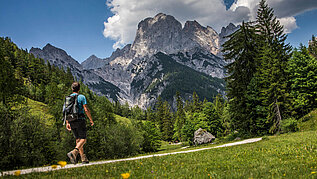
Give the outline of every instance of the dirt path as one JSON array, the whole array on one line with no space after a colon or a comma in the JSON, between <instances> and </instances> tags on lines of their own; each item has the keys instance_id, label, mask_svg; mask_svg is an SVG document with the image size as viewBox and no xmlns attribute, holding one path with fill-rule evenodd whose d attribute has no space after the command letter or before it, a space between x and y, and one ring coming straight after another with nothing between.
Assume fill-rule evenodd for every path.
<instances>
[{"instance_id":1,"label":"dirt path","mask_svg":"<svg viewBox=\"0 0 317 179\"><path fill-rule=\"evenodd\" d=\"M44 172L56 170L72 168L81 167L86 166L103 164L119 162L123 161L127 161L143 159L147 158L163 156L170 155L185 153L188 153L200 151L207 150L215 148L229 147L230 146L238 145L256 142L257 142L263 139L261 138L254 138L241 141L226 144L218 146L198 149L189 150L176 152L149 155L131 158L120 159L94 162L90 162L89 164L75 164L77 165L72 164L68 164L62 168L63 167L57 166L57 168L53 170L51 166L34 168L26 169L21 170L7 171L0 173L0 176L9 175L14 175L15 171L20 171L20 174L26 174L34 172Z\"/></svg>"}]
</instances>

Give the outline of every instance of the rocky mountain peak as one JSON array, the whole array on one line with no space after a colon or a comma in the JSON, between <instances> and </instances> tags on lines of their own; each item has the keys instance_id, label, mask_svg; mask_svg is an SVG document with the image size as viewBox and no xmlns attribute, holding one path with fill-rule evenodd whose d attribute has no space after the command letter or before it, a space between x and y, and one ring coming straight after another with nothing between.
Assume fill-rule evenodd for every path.
<instances>
[{"instance_id":1,"label":"rocky mountain peak","mask_svg":"<svg viewBox=\"0 0 317 179\"><path fill-rule=\"evenodd\" d=\"M184 26L183 30L182 31L183 33L181 41L182 44L186 44L185 46L186 50L192 50L190 49L200 48L205 50L215 55L219 53L220 46L219 45L219 36L215 30L210 27L209 26L205 27L201 25L196 21L187 21Z\"/></svg>"},{"instance_id":2,"label":"rocky mountain peak","mask_svg":"<svg viewBox=\"0 0 317 179\"><path fill-rule=\"evenodd\" d=\"M184 30L195 30L202 29L206 28L202 26L195 20L193 21L186 21L185 25L184 26Z\"/></svg>"},{"instance_id":3,"label":"rocky mountain peak","mask_svg":"<svg viewBox=\"0 0 317 179\"><path fill-rule=\"evenodd\" d=\"M182 28L182 24L172 16L161 13L152 18L147 18L139 23L136 36L134 42L131 47L137 56L143 56L156 53L159 51L168 52L173 51L177 42L178 37L181 32Z\"/></svg>"},{"instance_id":4,"label":"rocky mountain peak","mask_svg":"<svg viewBox=\"0 0 317 179\"><path fill-rule=\"evenodd\" d=\"M62 67L65 69L68 67L72 68L70 69L82 70L82 66L74 59L63 50L52 45L48 43L46 46L41 49L39 48L32 48L30 49L30 53L31 53L36 57L44 59L45 61L49 61L52 64L56 66Z\"/></svg>"},{"instance_id":5,"label":"rocky mountain peak","mask_svg":"<svg viewBox=\"0 0 317 179\"><path fill-rule=\"evenodd\" d=\"M176 53L180 51L189 50L197 48L202 48L211 53L217 55L219 52L219 36L216 31L209 27L205 27L201 25L196 21L187 21L183 29L180 22L178 21L172 16L161 13L152 18L147 18L139 23L138 28L134 42L131 47L131 51L133 51L135 56L140 57L148 55L152 55L160 51L161 52L168 54Z\"/></svg>"},{"instance_id":6,"label":"rocky mountain peak","mask_svg":"<svg viewBox=\"0 0 317 179\"><path fill-rule=\"evenodd\" d=\"M106 60L102 59L99 58L94 55L91 55L91 56L86 59L86 60L81 63L81 64L83 68L88 70L91 69L95 69L103 67L106 63Z\"/></svg>"},{"instance_id":7,"label":"rocky mountain peak","mask_svg":"<svg viewBox=\"0 0 317 179\"><path fill-rule=\"evenodd\" d=\"M220 41L221 45L228 39L225 37L231 34L240 28L239 24L238 26L236 26L232 23L231 22L228 26L224 27L222 27L221 32L219 35L220 37Z\"/></svg>"},{"instance_id":8,"label":"rocky mountain peak","mask_svg":"<svg viewBox=\"0 0 317 179\"><path fill-rule=\"evenodd\" d=\"M87 58L89 59L93 59L98 58L98 56L97 58L94 54L89 57Z\"/></svg>"}]
</instances>

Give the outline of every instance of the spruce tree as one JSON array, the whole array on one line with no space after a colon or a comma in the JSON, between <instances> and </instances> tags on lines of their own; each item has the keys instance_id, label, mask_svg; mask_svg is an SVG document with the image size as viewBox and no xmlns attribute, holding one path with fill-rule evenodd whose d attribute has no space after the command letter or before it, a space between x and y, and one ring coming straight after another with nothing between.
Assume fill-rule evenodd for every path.
<instances>
[{"instance_id":1,"label":"spruce tree","mask_svg":"<svg viewBox=\"0 0 317 179\"><path fill-rule=\"evenodd\" d=\"M175 120L174 130L174 134L173 138L176 140L182 140L181 137L181 130L183 126L185 123L185 113L183 107L183 102L180 96L180 94L177 90L176 95L177 111L176 110L175 118L176 122Z\"/></svg>"},{"instance_id":2,"label":"spruce tree","mask_svg":"<svg viewBox=\"0 0 317 179\"><path fill-rule=\"evenodd\" d=\"M155 121L159 128L161 132L162 132L164 115L164 109L163 102L161 97L160 95L157 99L155 112L156 116L155 114L156 118Z\"/></svg>"},{"instance_id":3,"label":"spruce tree","mask_svg":"<svg viewBox=\"0 0 317 179\"><path fill-rule=\"evenodd\" d=\"M167 101L166 100L163 104L163 109L162 126L162 139L166 141L171 141L171 140L173 136L173 127L172 116L170 111L170 107Z\"/></svg>"},{"instance_id":4,"label":"spruce tree","mask_svg":"<svg viewBox=\"0 0 317 179\"><path fill-rule=\"evenodd\" d=\"M227 84L228 93L227 95L229 99L230 105L229 112L231 113L232 121L232 125L235 130L241 130L246 132L250 132L250 128L251 124L249 116L250 112L247 107L247 98L246 93L249 84L251 80L256 72L257 60L256 62L257 52L257 37L253 23L249 22L247 23L243 22L240 28L235 32L229 36L230 39L223 45L223 49L224 57L226 61L231 62L226 67L228 71L228 77L226 78Z\"/></svg>"},{"instance_id":5,"label":"spruce tree","mask_svg":"<svg viewBox=\"0 0 317 179\"><path fill-rule=\"evenodd\" d=\"M282 118L286 116L287 108L287 95L288 97L287 88L287 82L288 78L285 70L287 66L287 62L290 56L291 46L285 43L287 36L284 32L283 27L277 19L272 8L267 5L266 0L261 0L257 14L257 21L256 28L260 38L259 43L260 47L258 59L259 63L257 77L260 81L260 88L261 96L263 99L263 104L266 108L268 113L267 118L267 122L270 123L270 132L273 133L280 131L280 127Z\"/></svg>"},{"instance_id":6,"label":"spruce tree","mask_svg":"<svg viewBox=\"0 0 317 179\"><path fill-rule=\"evenodd\" d=\"M293 54L288 63L287 71L290 77L289 82L290 95L292 103L292 112L293 110L292 116L299 118L305 115L317 107L317 79L316 81L317 73L317 62L315 58L309 54L308 50L304 46L299 50L294 50Z\"/></svg>"},{"instance_id":7,"label":"spruce tree","mask_svg":"<svg viewBox=\"0 0 317 179\"><path fill-rule=\"evenodd\" d=\"M313 34L312 36L312 40L310 41L309 42L308 50L310 54L316 58L317 58L317 39Z\"/></svg>"}]
</instances>

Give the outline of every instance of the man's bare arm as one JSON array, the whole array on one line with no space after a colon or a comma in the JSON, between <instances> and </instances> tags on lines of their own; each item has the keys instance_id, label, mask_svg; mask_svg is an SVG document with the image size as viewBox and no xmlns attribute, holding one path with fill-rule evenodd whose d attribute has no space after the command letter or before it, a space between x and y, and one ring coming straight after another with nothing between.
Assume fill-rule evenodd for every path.
<instances>
[{"instance_id":1,"label":"man's bare arm","mask_svg":"<svg viewBox=\"0 0 317 179\"><path fill-rule=\"evenodd\" d=\"M94 124L94 122L93 122L91 114L87 106L87 104L85 104L84 106L83 104L84 110L85 112L90 121L92 127Z\"/></svg>"}]
</instances>

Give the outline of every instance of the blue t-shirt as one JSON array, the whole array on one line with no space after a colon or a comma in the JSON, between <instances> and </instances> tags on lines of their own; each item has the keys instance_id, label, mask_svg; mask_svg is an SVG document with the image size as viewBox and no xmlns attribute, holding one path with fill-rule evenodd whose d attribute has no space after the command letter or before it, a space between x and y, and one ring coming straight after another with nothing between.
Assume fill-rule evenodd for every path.
<instances>
[{"instance_id":1,"label":"blue t-shirt","mask_svg":"<svg viewBox=\"0 0 317 179\"><path fill-rule=\"evenodd\" d=\"M84 114L84 110L83 105L87 104L87 103L86 99L84 95L79 94L77 98L78 104L79 113L80 113ZM73 94L70 95L72 96L76 94L77 93L73 93Z\"/></svg>"}]
</instances>

